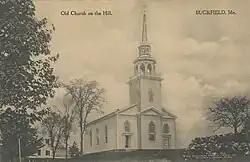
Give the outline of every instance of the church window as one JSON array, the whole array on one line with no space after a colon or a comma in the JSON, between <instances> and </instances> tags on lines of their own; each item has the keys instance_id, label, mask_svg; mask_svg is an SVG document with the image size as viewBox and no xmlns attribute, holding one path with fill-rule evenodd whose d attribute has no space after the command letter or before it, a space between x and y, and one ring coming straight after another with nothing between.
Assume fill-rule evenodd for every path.
<instances>
[{"instance_id":1,"label":"church window","mask_svg":"<svg viewBox=\"0 0 250 162\"><path fill-rule=\"evenodd\" d=\"M149 124L149 140L151 141L155 141L156 132L155 129L155 124L151 121Z\"/></svg>"},{"instance_id":2,"label":"church window","mask_svg":"<svg viewBox=\"0 0 250 162\"><path fill-rule=\"evenodd\" d=\"M89 135L90 146L92 146L92 130L90 130Z\"/></svg>"},{"instance_id":3,"label":"church window","mask_svg":"<svg viewBox=\"0 0 250 162\"><path fill-rule=\"evenodd\" d=\"M105 143L108 143L108 129L106 125L105 128Z\"/></svg>"},{"instance_id":4,"label":"church window","mask_svg":"<svg viewBox=\"0 0 250 162\"><path fill-rule=\"evenodd\" d=\"M41 156L41 150L39 148L38 152L38 156Z\"/></svg>"},{"instance_id":5,"label":"church window","mask_svg":"<svg viewBox=\"0 0 250 162\"><path fill-rule=\"evenodd\" d=\"M147 69L149 74L152 74L152 68L151 64L148 64Z\"/></svg>"},{"instance_id":6,"label":"church window","mask_svg":"<svg viewBox=\"0 0 250 162\"><path fill-rule=\"evenodd\" d=\"M148 92L149 100L149 102L153 102L154 98L154 95L152 90L151 88Z\"/></svg>"},{"instance_id":7,"label":"church window","mask_svg":"<svg viewBox=\"0 0 250 162\"><path fill-rule=\"evenodd\" d=\"M140 69L143 75L144 73L145 75L145 65L143 63L140 65Z\"/></svg>"},{"instance_id":8,"label":"church window","mask_svg":"<svg viewBox=\"0 0 250 162\"><path fill-rule=\"evenodd\" d=\"M164 124L163 127L163 133L169 133L169 125L168 124Z\"/></svg>"},{"instance_id":9,"label":"church window","mask_svg":"<svg viewBox=\"0 0 250 162\"><path fill-rule=\"evenodd\" d=\"M130 123L126 120L124 123L124 131L126 132L130 132Z\"/></svg>"},{"instance_id":10,"label":"church window","mask_svg":"<svg viewBox=\"0 0 250 162\"><path fill-rule=\"evenodd\" d=\"M96 132L96 145L99 145L100 141L99 140L99 129L97 127Z\"/></svg>"}]
</instances>

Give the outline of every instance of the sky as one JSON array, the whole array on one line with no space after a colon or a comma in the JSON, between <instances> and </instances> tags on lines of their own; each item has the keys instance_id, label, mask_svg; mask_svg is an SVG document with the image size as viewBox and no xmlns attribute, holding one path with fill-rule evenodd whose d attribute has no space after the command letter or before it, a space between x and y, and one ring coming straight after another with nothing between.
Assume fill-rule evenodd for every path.
<instances>
[{"instance_id":1,"label":"sky","mask_svg":"<svg viewBox=\"0 0 250 162\"><path fill-rule=\"evenodd\" d=\"M129 102L128 87L127 82L133 71L133 62L138 55L137 47L140 41L142 24L142 5L147 2L147 13L148 39L152 47L152 55L157 61L156 70L161 73L164 79L163 84L163 105L178 117L177 121L178 139L180 147L186 146L194 137L207 135L212 133L212 129L203 116L203 111L210 106L213 100L223 96L248 95L250 87L250 17L250 0L243 0L239 3L233 0L191 0L187 1L181 0L96 0L35 0L38 18L46 17L50 23L54 24L56 29L52 36L51 48L52 54L60 53L60 58L54 65L56 73L62 81L67 82L74 78L80 78L95 79L99 81L101 86L107 90L105 96L108 102L104 108L105 112L128 106ZM108 10L112 11L112 16L63 16L59 13L64 10L87 11L99 11ZM233 10L237 15L217 16L196 15L195 11L201 9L208 9ZM57 99L62 95L58 90Z\"/></svg>"}]
</instances>

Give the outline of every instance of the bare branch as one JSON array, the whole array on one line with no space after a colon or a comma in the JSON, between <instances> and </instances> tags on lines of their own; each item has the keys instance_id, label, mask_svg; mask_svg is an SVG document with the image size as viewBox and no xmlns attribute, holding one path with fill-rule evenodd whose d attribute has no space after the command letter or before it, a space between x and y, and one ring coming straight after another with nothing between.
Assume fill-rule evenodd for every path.
<instances>
[{"instance_id":1,"label":"bare branch","mask_svg":"<svg viewBox=\"0 0 250 162\"><path fill-rule=\"evenodd\" d=\"M83 152L83 134L85 133L86 125L88 117L91 112L95 111L99 113L102 112L102 107L105 102L106 102L103 97L104 91L105 93L104 89L99 87L99 83L96 81L90 81L82 79L78 79L71 81L70 85L65 85L66 91L67 89L67 94L70 95L74 103L74 111L76 116L75 116L78 120L79 128L80 126L81 144L81 152Z\"/></svg>"},{"instance_id":2,"label":"bare branch","mask_svg":"<svg viewBox=\"0 0 250 162\"><path fill-rule=\"evenodd\" d=\"M49 144L52 150L53 158L55 157L55 154L57 150L59 145L61 144L62 140L63 126L63 119L60 113L54 112L50 112L47 116L42 122L42 128L44 132L48 135L50 140L50 144Z\"/></svg>"}]
</instances>

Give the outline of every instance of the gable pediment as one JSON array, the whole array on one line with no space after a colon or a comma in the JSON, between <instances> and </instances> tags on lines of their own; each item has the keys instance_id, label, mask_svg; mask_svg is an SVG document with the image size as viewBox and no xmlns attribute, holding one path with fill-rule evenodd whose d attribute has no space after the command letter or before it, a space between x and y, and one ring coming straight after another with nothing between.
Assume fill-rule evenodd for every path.
<instances>
[{"instance_id":1,"label":"gable pediment","mask_svg":"<svg viewBox=\"0 0 250 162\"><path fill-rule=\"evenodd\" d=\"M151 107L147 109L142 111L140 114L145 115L149 115L158 116L162 116L160 111L159 111L153 107Z\"/></svg>"},{"instance_id":2,"label":"gable pediment","mask_svg":"<svg viewBox=\"0 0 250 162\"><path fill-rule=\"evenodd\" d=\"M149 108L141 112L142 115L147 115L160 116L164 118L174 118L172 119L176 118L176 116L172 114L165 109L164 108L160 109L163 111L160 111L157 109L153 107L152 107L150 108Z\"/></svg>"},{"instance_id":3,"label":"gable pediment","mask_svg":"<svg viewBox=\"0 0 250 162\"><path fill-rule=\"evenodd\" d=\"M150 115L159 116L160 114L158 112L151 109L150 110L143 112L140 114L146 115Z\"/></svg>"},{"instance_id":4,"label":"gable pediment","mask_svg":"<svg viewBox=\"0 0 250 162\"><path fill-rule=\"evenodd\" d=\"M136 105L132 105L132 106L122 109L118 112L119 114L124 115L136 115L137 111L137 106Z\"/></svg>"}]
</instances>

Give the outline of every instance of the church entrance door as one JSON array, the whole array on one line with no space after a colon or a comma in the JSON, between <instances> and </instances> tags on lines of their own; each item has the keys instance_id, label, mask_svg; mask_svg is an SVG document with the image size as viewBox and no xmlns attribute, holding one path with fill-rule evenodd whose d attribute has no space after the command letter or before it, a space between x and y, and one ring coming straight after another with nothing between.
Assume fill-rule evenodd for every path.
<instances>
[{"instance_id":1,"label":"church entrance door","mask_svg":"<svg viewBox=\"0 0 250 162\"><path fill-rule=\"evenodd\" d=\"M162 137L163 141L163 149L169 149L171 144L170 140L171 142L170 138L171 140L171 135L165 134L164 133Z\"/></svg>"},{"instance_id":2,"label":"church entrance door","mask_svg":"<svg viewBox=\"0 0 250 162\"><path fill-rule=\"evenodd\" d=\"M131 135L125 135L125 148L129 148L130 146Z\"/></svg>"}]
</instances>

